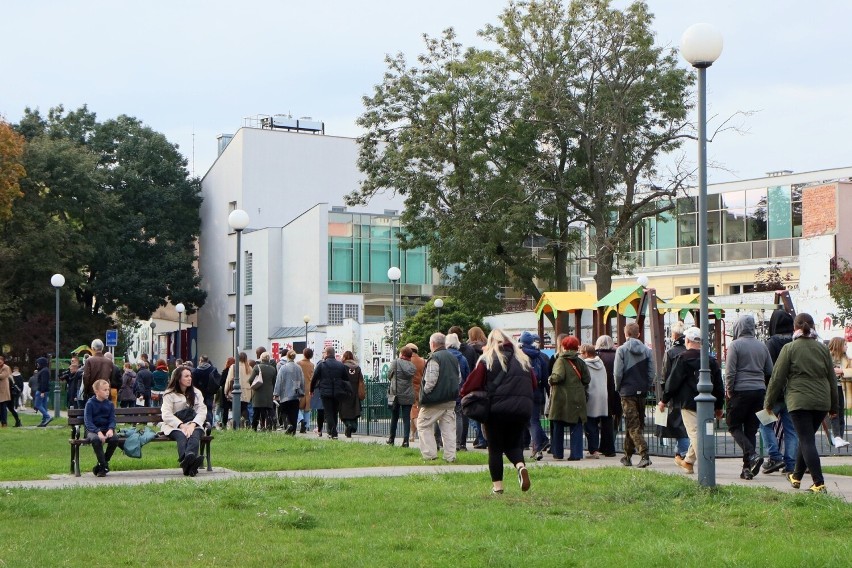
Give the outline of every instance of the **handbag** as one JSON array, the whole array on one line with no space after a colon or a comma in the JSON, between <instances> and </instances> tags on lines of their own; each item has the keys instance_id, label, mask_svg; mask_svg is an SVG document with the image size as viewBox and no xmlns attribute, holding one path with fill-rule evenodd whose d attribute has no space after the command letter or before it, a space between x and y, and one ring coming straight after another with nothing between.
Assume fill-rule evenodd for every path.
<instances>
[{"instance_id":1,"label":"handbag","mask_svg":"<svg viewBox=\"0 0 852 568\"><path fill-rule=\"evenodd\" d=\"M486 380L485 390L480 390L472 391L464 396L461 401L461 411L465 416L478 422L485 422L490 418L491 410L491 400L494 389L502 380L506 373L502 369L492 382Z\"/></svg>"},{"instance_id":2,"label":"handbag","mask_svg":"<svg viewBox=\"0 0 852 568\"><path fill-rule=\"evenodd\" d=\"M187 407L175 413L174 416L184 423L193 421L196 415L194 408L190 407Z\"/></svg>"},{"instance_id":3,"label":"handbag","mask_svg":"<svg viewBox=\"0 0 852 568\"><path fill-rule=\"evenodd\" d=\"M258 374L257 376L250 385L251 390L258 390L263 384L263 379L261 374Z\"/></svg>"}]
</instances>

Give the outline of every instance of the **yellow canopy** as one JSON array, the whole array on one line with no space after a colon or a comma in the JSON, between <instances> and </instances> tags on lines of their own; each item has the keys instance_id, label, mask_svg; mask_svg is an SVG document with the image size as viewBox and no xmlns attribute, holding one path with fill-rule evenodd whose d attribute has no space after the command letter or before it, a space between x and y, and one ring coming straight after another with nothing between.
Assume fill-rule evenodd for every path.
<instances>
[{"instance_id":1,"label":"yellow canopy","mask_svg":"<svg viewBox=\"0 0 852 568\"><path fill-rule=\"evenodd\" d=\"M596 302L595 296L587 292L547 292L543 293L534 310L538 318L544 313L554 313L554 315L561 312L573 312L577 310L593 309Z\"/></svg>"}]
</instances>

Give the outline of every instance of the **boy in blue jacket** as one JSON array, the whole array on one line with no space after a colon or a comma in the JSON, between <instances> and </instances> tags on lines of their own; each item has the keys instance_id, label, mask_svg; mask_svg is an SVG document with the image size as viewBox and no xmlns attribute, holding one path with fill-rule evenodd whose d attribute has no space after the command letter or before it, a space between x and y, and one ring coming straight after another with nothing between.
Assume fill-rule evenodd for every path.
<instances>
[{"instance_id":1,"label":"boy in blue jacket","mask_svg":"<svg viewBox=\"0 0 852 568\"><path fill-rule=\"evenodd\" d=\"M115 434L116 419L114 406L110 399L110 386L108 381L101 379L94 382L93 387L95 395L87 400L84 410L84 422L87 433L87 440L90 441L98 463L93 469L93 473L98 477L105 477L109 470L109 462L118 444L118 438ZM103 449L104 442L108 444L106 454Z\"/></svg>"}]
</instances>

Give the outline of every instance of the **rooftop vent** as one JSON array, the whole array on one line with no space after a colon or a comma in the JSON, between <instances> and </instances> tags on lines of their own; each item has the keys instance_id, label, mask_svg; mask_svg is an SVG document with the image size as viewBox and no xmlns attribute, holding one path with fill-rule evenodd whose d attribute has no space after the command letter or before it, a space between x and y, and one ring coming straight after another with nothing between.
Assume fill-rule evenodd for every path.
<instances>
[{"instance_id":1,"label":"rooftop vent","mask_svg":"<svg viewBox=\"0 0 852 568\"><path fill-rule=\"evenodd\" d=\"M260 128L265 129L278 129L299 132L307 132L317 134L324 134L324 123L320 121L316 121L309 117L302 117L297 119L288 114L277 114L272 116L266 115L258 115Z\"/></svg>"},{"instance_id":2,"label":"rooftop vent","mask_svg":"<svg viewBox=\"0 0 852 568\"><path fill-rule=\"evenodd\" d=\"M335 213L342 213L346 212L346 207L344 206L331 206L331 211Z\"/></svg>"},{"instance_id":3,"label":"rooftop vent","mask_svg":"<svg viewBox=\"0 0 852 568\"><path fill-rule=\"evenodd\" d=\"M767 176L770 177L778 177L791 174L794 172L791 170L779 170L777 171L773 171L767 172Z\"/></svg>"}]
</instances>

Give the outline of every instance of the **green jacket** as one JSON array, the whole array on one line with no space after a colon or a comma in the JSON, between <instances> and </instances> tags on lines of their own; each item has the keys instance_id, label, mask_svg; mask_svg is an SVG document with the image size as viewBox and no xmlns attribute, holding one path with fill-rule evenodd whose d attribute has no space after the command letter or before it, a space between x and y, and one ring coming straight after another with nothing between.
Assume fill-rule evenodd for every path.
<instances>
[{"instance_id":1,"label":"green jacket","mask_svg":"<svg viewBox=\"0 0 852 568\"><path fill-rule=\"evenodd\" d=\"M584 361L578 356L576 351L566 351L559 355L549 379L549 384L551 385L548 418L572 424L579 422L585 423L587 419L587 392L590 381L590 375ZM576 372L571 363L577 368Z\"/></svg>"},{"instance_id":2,"label":"green jacket","mask_svg":"<svg viewBox=\"0 0 852 568\"><path fill-rule=\"evenodd\" d=\"M420 406L428 406L453 401L457 398L459 390L460 376L459 360L453 354L445 349L441 349L432 353L425 369L420 391Z\"/></svg>"},{"instance_id":3,"label":"green jacket","mask_svg":"<svg viewBox=\"0 0 852 568\"><path fill-rule=\"evenodd\" d=\"M783 347L775 364L765 397L764 408L771 408L783 395L788 411L803 410L828 411L837 408L838 401L837 382L831 357L827 347L818 340L798 338Z\"/></svg>"}]
</instances>

